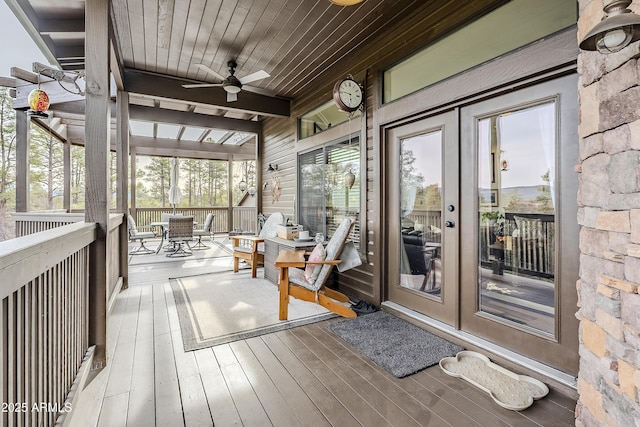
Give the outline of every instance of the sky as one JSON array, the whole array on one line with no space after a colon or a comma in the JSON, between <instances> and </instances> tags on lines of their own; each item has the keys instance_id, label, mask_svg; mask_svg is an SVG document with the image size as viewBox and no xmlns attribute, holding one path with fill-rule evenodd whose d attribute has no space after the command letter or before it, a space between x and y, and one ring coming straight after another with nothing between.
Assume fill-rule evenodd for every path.
<instances>
[{"instance_id":1,"label":"sky","mask_svg":"<svg viewBox=\"0 0 640 427\"><path fill-rule=\"evenodd\" d=\"M0 0L0 40L3 40L0 50L0 77L10 77L10 67L18 67L30 71L32 70L32 62L38 62L48 64L48 62L12 12L6 4L4 0Z\"/></svg>"}]
</instances>

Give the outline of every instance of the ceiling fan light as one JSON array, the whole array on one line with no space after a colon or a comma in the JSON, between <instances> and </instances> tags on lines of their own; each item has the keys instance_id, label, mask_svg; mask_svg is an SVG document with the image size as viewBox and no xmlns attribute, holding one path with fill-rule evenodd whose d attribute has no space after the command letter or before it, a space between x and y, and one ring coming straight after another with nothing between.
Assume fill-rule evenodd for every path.
<instances>
[{"instance_id":1,"label":"ceiling fan light","mask_svg":"<svg viewBox=\"0 0 640 427\"><path fill-rule=\"evenodd\" d=\"M341 6L351 6L362 2L364 0L330 0L331 3Z\"/></svg>"},{"instance_id":2,"label":"ceiling fan light","mask_svg":"<svg viewBox=\"0 0 640 427\"><path fill-rule=\"evenodd\" d=\"M236 94L240 92L242 88L234 85L223 85L223 87L226 92Z\"/></svg>"}]
</instances>

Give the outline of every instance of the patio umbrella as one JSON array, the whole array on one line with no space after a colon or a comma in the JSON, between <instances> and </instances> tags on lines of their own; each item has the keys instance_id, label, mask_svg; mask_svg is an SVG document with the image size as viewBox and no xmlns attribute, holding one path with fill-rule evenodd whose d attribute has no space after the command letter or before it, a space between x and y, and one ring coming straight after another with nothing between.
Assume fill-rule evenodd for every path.
<instances>
[{"instance_id":1,"label":"patio umbrella","mask_svg":"<svg viewBox=\"0 0 640 427\"><path fill-rule=\"evenodd\" d=\"M170 181L169 198L169 202L173 205L174 215L176 210L176 205L181 201L182 195L179 186L179 158L175 157L171 159Z\"/></svg>"}]
</instances>

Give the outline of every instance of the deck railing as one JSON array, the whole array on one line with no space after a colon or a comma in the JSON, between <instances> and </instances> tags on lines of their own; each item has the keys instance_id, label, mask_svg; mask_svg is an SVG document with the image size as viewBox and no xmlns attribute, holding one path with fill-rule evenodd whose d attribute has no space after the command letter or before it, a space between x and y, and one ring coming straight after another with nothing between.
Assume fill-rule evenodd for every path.
<instances>
[{"instance_id":1,"label":"deck railing","mask_svg":"<svg viewBox=\"0 0 640 427\"><path fill-rule=\"evenodd\" d=\"M16 225L15 230L16 237L20 237L46 230L77 222L84 221L84 213L75 213L53 212L41 211L43 212L26 212L14 213L13 216Z\"/></svg>"},{"instance_id":2,"label":"deck railing","mask_svg":"<svg viewBox=\"0 0 640 427\"><path fill-rule=\"evenodd\" d=\"M136 208L135 220L137 225L142 226L148 225L153 222L160 222L162 218L162 214L172 214L174 213L189 216L193 216L195 221L199 224L203 224L209 212L215 214L212 226L213 233L226 233L233 230L238 229L253 231L256 229L257 219L256 207L234 207L232 215L233 220L231 230L229 228L229 207L204 207L202 208L175 208L175 212L173 208Z\"/></svg>"},{"instance_id":3,"label":"deck railing","mask_svg":"<svg viewBox=\"0 0 640 427\"><path fill-rule=\"evenodd\" d=\"M50 426L70 411L74 393L87 372L88 360L91 351L88 347L89 249L96 236L96 224L80 222L59 227L0 243L0 348L1 354L0 379L0 395L3 406L0 416L2 426Z\"/></svg>"}]
</instances>

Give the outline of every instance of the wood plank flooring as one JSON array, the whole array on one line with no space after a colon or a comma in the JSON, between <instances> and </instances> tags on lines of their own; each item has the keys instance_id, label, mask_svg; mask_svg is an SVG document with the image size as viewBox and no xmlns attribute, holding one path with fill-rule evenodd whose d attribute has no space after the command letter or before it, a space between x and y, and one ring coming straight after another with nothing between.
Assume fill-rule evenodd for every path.
<instances>
[{"instance_id":1,"label":"wood plank flooring","mask_svg":"<svg viewBox=\"0 0 640 427\"><path fill-rule=\"evenodd\" d=\"M172 426L381 426L574 426L574 400L554 392L525 411L519 412L508 411L495 404L487 395L458 379L447 376L436 366L402 379L392 377L327 330L328 321L191 352L184 352L176 307L168 278L206 273L231 268L231 258L212 258L130 266L130 288L120 293L108 320L109 364L89 383L74 410L72 426Z\"/></svg>"}]
</instances>

